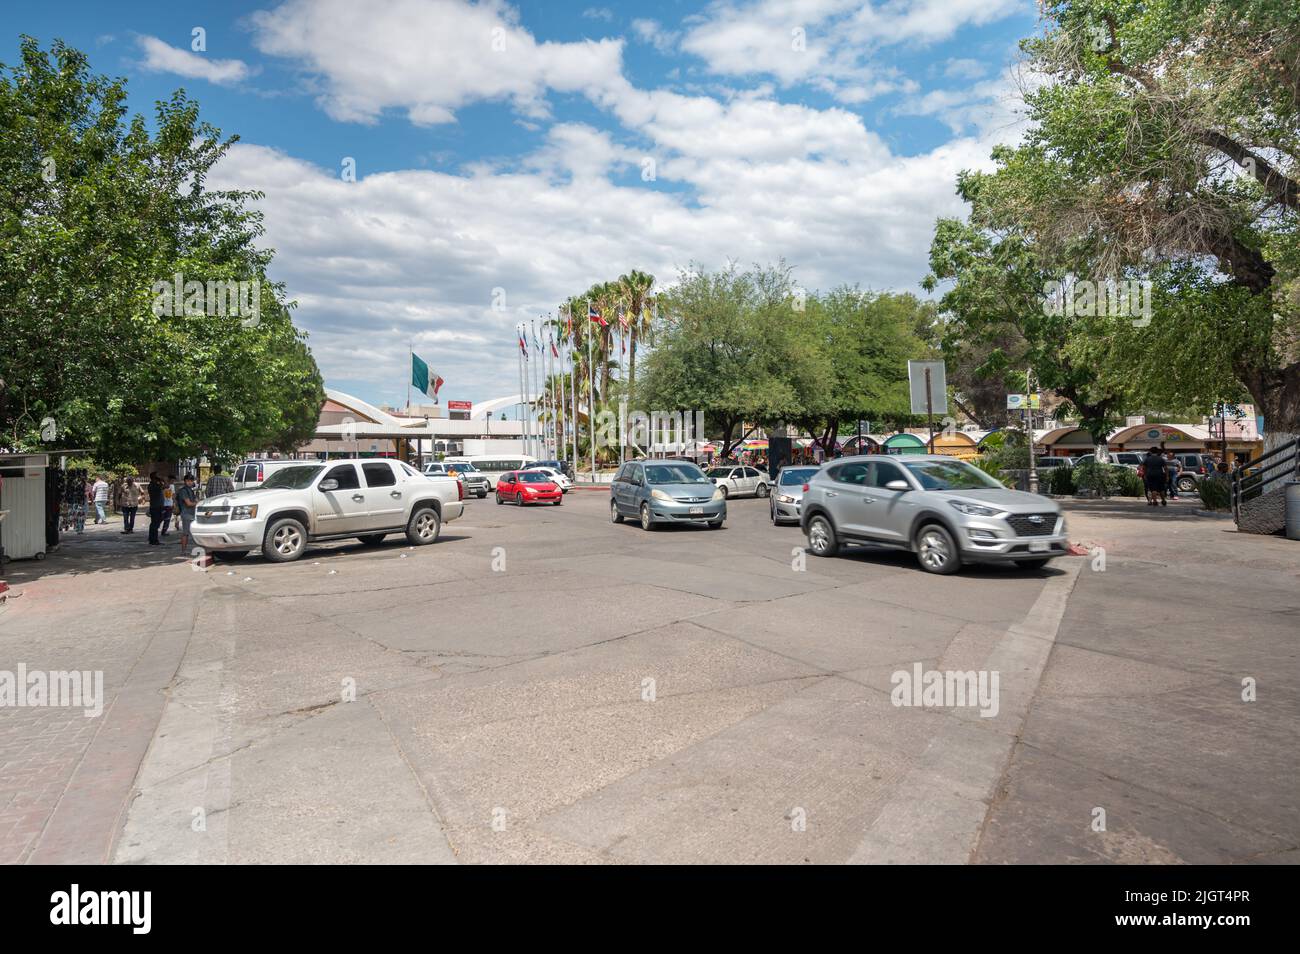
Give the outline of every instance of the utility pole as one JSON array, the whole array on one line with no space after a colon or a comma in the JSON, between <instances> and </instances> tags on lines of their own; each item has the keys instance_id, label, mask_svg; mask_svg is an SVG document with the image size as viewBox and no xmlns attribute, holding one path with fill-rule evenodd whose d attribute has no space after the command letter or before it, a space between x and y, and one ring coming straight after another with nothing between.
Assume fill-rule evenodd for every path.
<instances>
[{"instance_id":1,"label":"utility pole","mask_svg":"<svg viewBox=\"0 0 1300 954\"><path fill-rule=\"evenodd\" d=\"M1028 478L1028 488L1030 493L1037 493L1039 488L1037 471L1033 430L1033 397L1035 393L1032 378L1032 369L1027 369L1026 376L1026 426L1028 441L1029 473Z\"/></svg>"}]
</instances>

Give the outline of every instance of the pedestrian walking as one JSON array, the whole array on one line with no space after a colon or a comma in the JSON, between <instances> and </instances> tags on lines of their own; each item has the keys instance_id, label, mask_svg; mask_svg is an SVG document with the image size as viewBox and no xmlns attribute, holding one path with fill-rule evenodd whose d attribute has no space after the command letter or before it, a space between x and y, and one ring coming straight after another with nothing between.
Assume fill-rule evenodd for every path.
<instances>
[{"instance_id":1,"label":"pedestrian walking","mask_svg":"<svg viewBox=\"0 0 1300 954\"><path fill-rule=\"evenodd\" d=\"M175 510L176 475L170 473L163 487L163 505L161 531L161 536L167 536L171 525L171 521Z\"/></svg>"},{"instance_id":2,"label":"pedestrian walking","mask_svg":"<svg viewBox=\"0 0 1300 954\"><path fill-rule=\"evenodd\" d=\"M109 485L102 473L96 476L91 486L91 501L94 507L95 517L94 524L107 524L107 509L109 498Z\"/></svg>"},{"instance_id":3,"label":"pedestrian walking","mask_svg":"<svg viewBox=\"0 0 1300 954\"><path fill-rule=\"evenodd\" d=\"M161 545L159 530L163 521L164 498L165 500L163 482L156 471L150 473L149 481L147 489L150 522L149 529L149 545Z\"/></svg>"},{"instance_id":4,"label":"pedestrian walking","mask_svg":"<svg viewBox=\"0 0 1300 954\"><path fill-rule=\"evenodd\" d=\"M210 475L205 485L204 496L208 498L234 492L233 481L223 473L223 467L219 464L214 464Z\"/></svg>"},{"instance_id":5,"label":"pedestrian walking","mask_svg":"<svg viewBox=\"0 0 1300 954\"><path fill-rule=\"evenodd\" d=\"M1171 499L1179 499L1178 488L1178 480L1181 474L1182 468L1174 452L1168 450L1165 465L1167 492Z\"/></svg>"},{"instance_id":6,"label":"pedestrian walking","mask_svg":"<svg viewBox=\"0 0 1300 954\"><path fill-rule=\"evenodd\" d=\"M140 489L134 477L128 476L119 490L118 509L123 516L123 529L120 534L130 534L134 532L134 525L140 501Z\"/></svg>"},{"instance_id":7,"label":"pedestrian walking","mask_svg":"<svg viewBox=\"0 0 1300 954\"><path fill-rule=\"evenodd\" d=\"M1142 473L1148 506L1167 506L1165 495L1166 478L1165 473L1164 459L1157 448L1152 447L1148 451L1142 463Z\"/></svg>"},{"instance_id":8,"label":"pedestrian walking","mask_svg":"<svg viewBox=\"0 0 1300 954\"><path fill-rule=\"evenodd\" d=\"M190 539L191 526L195 518L198 499L198 490L195 477L191 472L184 475L183 484L176 489L175 497L177 518L180 526L180 546L183 554L187 553Z\"/></svg>"}]
</instances>

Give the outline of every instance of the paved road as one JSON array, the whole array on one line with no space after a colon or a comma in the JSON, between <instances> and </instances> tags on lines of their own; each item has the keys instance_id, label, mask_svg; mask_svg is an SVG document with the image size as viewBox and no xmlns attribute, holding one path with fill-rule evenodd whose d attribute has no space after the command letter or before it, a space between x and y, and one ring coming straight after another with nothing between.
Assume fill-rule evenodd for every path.
<instances>
[{"instance_id":1,"label":"paved road","mask_svg":"<svg viewBox=\"0 0 1300 954\"><path fill-rule=\"evenodd\" d=\"M919 573L909 555L862 551L831 561L803 558L799 529L770 527L764 500L733 501L725 531L678 528L652 533L609 523L603 494L575 491L561 508L516 509L475 501L435 547L329 545L288 567L256 560L199 573L178 558L99 527L40 565L15 564L8 577L24 595L0 610L0 658L36 668L104 669L108 708L97 720L63 708L0 710L0 860L151 862L791 862L1292 859L1300 830L1291 776L1298 719L1295 639L1300 551L1288 541L1239 537L1222 521L1192 516L1190 507L1154 514L1124 502L1071 514L1072 537L1107 547L1104 571L1094 557L1060 560L1047 572L976 568L946 579ZM998 710L893 706L890 675L919 663L924 669L998 671ZM1258 701L1240 702L1240 678L1258 676ZM1106 831L1092 830L1097 807L1106 809Z\"/></svg>"}]
</instances>

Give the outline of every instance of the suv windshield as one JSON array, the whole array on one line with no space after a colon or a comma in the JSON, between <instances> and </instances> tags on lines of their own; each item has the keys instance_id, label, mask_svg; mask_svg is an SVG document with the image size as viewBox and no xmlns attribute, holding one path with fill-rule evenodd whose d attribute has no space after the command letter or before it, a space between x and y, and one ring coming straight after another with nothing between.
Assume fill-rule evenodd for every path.
<instances>
[{"instance_id":1,"label":"suv windshield","mask_svg":"<svg viewBox=\"0 0 1300 954\"><path fill-rule=\"evenodd\" d=\"M975 467L955 461L928 461L906 462L905 466L919 481L925 490L1005 489L1002 484Z\"/></svg>"},{"instance_id":2,"label":"suv windshield","mask_svg":"<svg viewBox=\"0 0 1300 954\"><path fill-rule=\"evenodd\" d=\"M307 488L323 468L322 465L304 465L288 467L274 471L261 485L261 489L290 489L299 490Z\"/></svg>"},{"instance_id":3,"label":"suv windshield","mask_svg":"<svg viewBox=\"0 0 1300 954\"><path fill-rule=\"evenodd\" d=\"M790 469L788 468L781 471L779 481L779 485L799 485L804 483L818 471L818 468L798 468Z\"/></svg>"},{"instance_id":4,"label":"suv windshield","mask_svg":"<svg viewBox=\"0 0 1300 954\"><path fill-rule=\"evenodd\" d=\"M709 478L695 465L683 464L666 464L646 465L645 470L647 483L651 485L680 484L693 484L710 483Z\"/></svg>"}]
</instances>

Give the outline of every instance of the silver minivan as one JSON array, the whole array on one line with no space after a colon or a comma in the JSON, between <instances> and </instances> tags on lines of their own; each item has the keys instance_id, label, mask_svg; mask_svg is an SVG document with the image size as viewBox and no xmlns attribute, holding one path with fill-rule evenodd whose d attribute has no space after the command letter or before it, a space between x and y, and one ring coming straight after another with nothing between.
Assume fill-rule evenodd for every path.
<instances>
[{"instance_id":1,"label":"silver minivan","mask_svg":"<svg viewBox=\"0 0 1300 954\"><path fill-rule=\"evenodd\" d=\"M1065 520L1057 503L1045 497L1009 489L982 471L953 457L925 455L868 455L834 460L811 478L801 506L801 524L807 536L809 549L817 556L834 556L846 544L874 544L912 550L925 571L942 574L954 573L965 563L1013 562L1023 568L1036 568L1068 552Z\"/></svg>"},{"instance_id":2,"label":"silver minivan","mask_svg":"<svg viewBox=\"0 0 1300 954\"><path fill-rule=\"evenodd\" d=\"M611 485L610 516L613 523L622 523L626 517L636 519L645 531L671 523L704 525L712 529L721 529L727 514L726 494L712 482L696 464L685 460L666 459L625 462L618 471Z\"/></svg>"}]
</instances>

